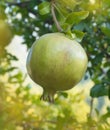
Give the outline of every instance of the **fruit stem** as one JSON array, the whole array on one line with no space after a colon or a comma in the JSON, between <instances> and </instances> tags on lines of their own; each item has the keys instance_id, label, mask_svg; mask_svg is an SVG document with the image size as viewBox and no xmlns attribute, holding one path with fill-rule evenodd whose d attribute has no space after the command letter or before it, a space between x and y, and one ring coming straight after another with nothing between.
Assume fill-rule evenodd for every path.
<instances>
[{"instance_id":1,"label":"fruit stem","mask_svg":"<svg viewBox=\"0 0 110 130\"><path fill-rule=\"evenodd\" d=\"M49 93L46 91L44 91L40 99L46 101L51 102L49 103L54 103L54 93Z\"/></svg>"},{"instance_id":2,"label":"fruit stem","mask_svg":"<svg viewBox=\"0 0 110 130\"><path fill-rule=\"evenodd\" d=\"M55 12L55 8L54 1L52 0L51 3L51 11L53 19L58 31L61 32L62 32L62 29L58 21L57 20Z\"/></svg>"}]
</instances>

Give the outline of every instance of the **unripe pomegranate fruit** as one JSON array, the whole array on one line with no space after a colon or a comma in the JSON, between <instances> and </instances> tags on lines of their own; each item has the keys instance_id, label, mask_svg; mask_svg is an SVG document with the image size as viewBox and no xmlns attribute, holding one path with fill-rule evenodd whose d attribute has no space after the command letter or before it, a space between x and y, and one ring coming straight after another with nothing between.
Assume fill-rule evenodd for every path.
<instances>
[{"instance_id":1,"label":"unripe pomegranate fruit","mask_svg":"<svg viewBox=\"0 0 110 130\"><path fill-rule=\"evenodd\" d=\"M80 82L84 75L87 67L88 59L87 61L87 56L84 50L80 44L74 40L69 39L65 34L61 33L49 33L51 34L46 34L42 36L37 40L34 43L28 55L27 60L27 69L29 74L33 81L43 87L44 91L42 98L45 100L53 101L53 96L56 92L57 91L62 91L70 89Z\"/></svg>"}]
</instances>

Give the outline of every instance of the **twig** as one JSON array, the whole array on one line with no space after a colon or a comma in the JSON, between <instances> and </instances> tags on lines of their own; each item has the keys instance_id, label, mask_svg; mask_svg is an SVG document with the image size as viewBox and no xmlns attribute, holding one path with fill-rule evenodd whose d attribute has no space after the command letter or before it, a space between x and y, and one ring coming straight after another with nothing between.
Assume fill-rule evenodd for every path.
<instances>
[{"instance_id":1,"label":"twig","mask_svg":"<svg viewBox=\"0 0 110 130\"><path fill-rule=\"evenodd\" d=\"M55 24L59 32L62 32L62 29L58 21L57 20L55 13L55 8L54 1L51 1L51 11L53 18Z\"/></svg>"},{"instance_id":2,"label":"twig","mask_svg":"<svg viewBox=\"0 0 110 130\"><path fill-rule=\"evenodd\" d=\"M94 98L91 98L90 106L90 110L89 117L91 118L92 117L93 107Z\"/></svg>"}]
</instances>

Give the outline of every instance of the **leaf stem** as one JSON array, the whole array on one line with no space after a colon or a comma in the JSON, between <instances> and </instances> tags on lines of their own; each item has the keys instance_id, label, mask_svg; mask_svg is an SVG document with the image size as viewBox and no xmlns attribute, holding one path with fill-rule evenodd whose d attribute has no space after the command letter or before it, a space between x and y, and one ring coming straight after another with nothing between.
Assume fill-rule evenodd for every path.
<instances>
[{"instance_id":1,"label":"leaf stem","mask_svg":"<svg viewBox=\"0 0 110 130\"><path fill-rule=\"evenodd\" d=\"M58 31L61 32L62 32L62 29L58 21L57 20L55 12L55 8L54 1L52 0L51 3L51 11L53 19Z\"/></svg>"}]
</instances>

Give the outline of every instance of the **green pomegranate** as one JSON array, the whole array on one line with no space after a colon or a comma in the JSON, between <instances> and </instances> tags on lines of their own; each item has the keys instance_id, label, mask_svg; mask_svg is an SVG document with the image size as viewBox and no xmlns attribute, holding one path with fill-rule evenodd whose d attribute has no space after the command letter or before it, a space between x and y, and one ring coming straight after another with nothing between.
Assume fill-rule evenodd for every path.
<instances>
[{"instance_id":1,"label":"green pomegranate","mask_svg":"<svg viewBox=\"0 0 110 130\"><path fill-rule=\"evenodd\" d=\"M87 67L87 62L88 62L86 53L85 52L81 45L74 40L69 39L65 34L61 33L49 33L51 34L46 34L42 36L37 40L35 42L30 50L30 51L27 58L27 70L29 74L33 81L42 86L44 90L42 97L44 100L48 100L53 101L53 96L56 92L57 91L62 91L70 89L80 82L80 81L84 75Z\"/></svg>"},{"instance_id":2,"label":"green pomegranate","mask_svg":"<svg viewBox=\"0 0 110 130\"><path fill-rule=\"evenodd\" d=\"M7 23L3 20L0 20L0 48L2 48L9 44L12 38L13 37L12 32L10 28Z\"/></svg>"}]
</instances>

